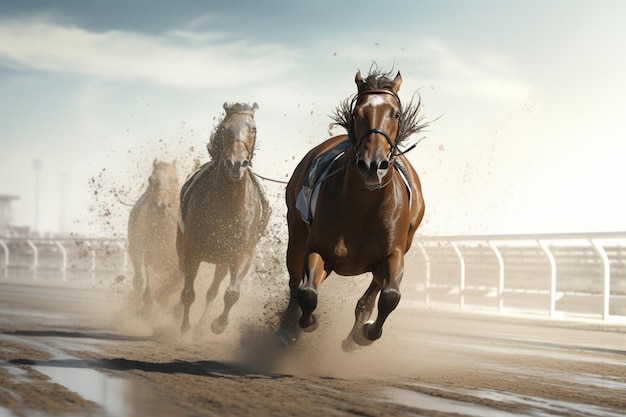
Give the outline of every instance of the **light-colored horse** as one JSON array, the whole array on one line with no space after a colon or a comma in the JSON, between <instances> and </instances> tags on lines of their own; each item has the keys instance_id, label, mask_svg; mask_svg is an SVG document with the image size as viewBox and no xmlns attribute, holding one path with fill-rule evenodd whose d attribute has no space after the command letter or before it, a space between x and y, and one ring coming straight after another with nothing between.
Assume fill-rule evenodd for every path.
<instances>
[{"instance_id":1,"label":"light-colored horse","mask_svg":"<svg viewBox=\"0 0 626 417\"><path fill-rule=\"evenodd\" d=\"M176 165L176 161L170 163L154 159L153 164L153 170L150 176L147 189L135 204L130 213L128 224L128 250L134 270L133 282L135 295L139 302L143 302L143 308L147 310L155 301L165 308L169 296L178 292L180 287L181 274L178 268L178 256L176 252L176 234L178 210L178 193L180 186Z\"/></svg>"}]
</instances>

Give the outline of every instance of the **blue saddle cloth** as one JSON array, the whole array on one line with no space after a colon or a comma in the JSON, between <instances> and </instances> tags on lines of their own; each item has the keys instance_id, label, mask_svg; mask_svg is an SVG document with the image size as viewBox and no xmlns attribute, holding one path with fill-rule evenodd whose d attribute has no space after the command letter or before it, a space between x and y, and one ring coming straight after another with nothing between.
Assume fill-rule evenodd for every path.
<instances>
[{"instance_id":1,"label":"blue saddle cloth","mask_svg":"<svg viewBox=\"0 0 626 417\"><path fill-rule=\"evenodd\" d=\"M318 156L313 162L306 175L301 189L298 194L296 202L296 207L300 213L303 221L308 224L311 224L316 207L317 199L321 183L330 175L336 162L347 150L351 145L350 140L345 140L333 148ZM412 201L412 189L407 170L397 158L394 165L398 170L407 188L409 195L409 201Z\"/></svg>"}]
</instances>

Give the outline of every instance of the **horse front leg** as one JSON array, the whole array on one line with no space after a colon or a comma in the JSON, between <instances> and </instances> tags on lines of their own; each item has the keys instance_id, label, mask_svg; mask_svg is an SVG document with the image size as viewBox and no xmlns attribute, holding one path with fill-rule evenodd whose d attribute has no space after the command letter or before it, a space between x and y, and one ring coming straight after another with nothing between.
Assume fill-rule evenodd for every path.
<instances>
[{"instance_id":1,"label":"horse front leg","mask_svg":"<svg viewBox=\"0 0 626 417\"><path fill-rule=\"evenodd\" d=\"M318 321L313 313L317 306L318 296L318 291L317 289L326 277L327 273L323 259L318 253L313 252L308 254L305 265L304 276L300 286L297 291L297 298L302 313L299 322L299 326L303 331L310 332L316 329L318 325Z\"/></svg>"},{"instance_id":2,"label":"horse front leg","mask_svg":"<svg viewBox=\"0 0 626 417\"><path fill-rule=\"evenodd\" d=\"M376 299L380 289L374 278L363 295L358 301L355 310L355 321L352 329L346 338L342 343L342 349L347 352L351 352L359 349L359 347L371 344L373 342L365 338L363 331L363 327L372 315Z\"/></svg>"},{"instance_id":3,"label":"horse front leg","mask_svg":"<svg viewBox=\"0 0 626 417\"><path fill-rule=\"evenodd\" d=\"M214 277L212 282L206 294L205 300L205 304L202 316L200 320L203 324L208 322L210 307L215 298L216 298L221 284L228 272L228 268L227 264L216 264L214 271Z\"/></svg>"},{"instance_id":4,"label":"horse front leg","mask_svg":"<svg viewBox=\"0 0 626 417\"><path fill-rule=\"evenodd\" d=\"M378 339L382 336L382 330L384 322L399 303L401 296L399 288L403 275L404 269L404 255L400 249L396 249L388 259L387 265L374 272L374 278L382 288L378 302L378 314L376 320L372 323L365 323L363 326L363 335L369 343Z\"/></svg>"},{"instance_id":5,"label":"horse front leg","mask_svg":"<svg viewBox=\"0 0 626 417\"><path fill-rule=\"evenodd\" d=\"M304 274L305 240L303 237L307 231L298 223L291 229L287 248L286 259L286 264L289 276L289 297L288 304L281 317L280 326L274 334L283 347L287 347L297 340L299 333L298 319L301 312L297 297L298 291Z\"/></svg>"},{"instance_id":6,"label":"horse front leg","mask_svg":"<svg viewBox=\"0 0 626 417\"><path fill-rule=\"evenodd\" d=\"M145 286L144 284L143 294L141 298L143 305L140 313L145 315L149 313L152 309L153 305L154 293L152 287L152 283L151 281L149 267L144 266L144 278Z\"/></svg>"},{"instance_id":7,"label":"horse front leg","mask_svg":"<svg viewBox=\"0 0 626 417\"><path fill-rule=\"evenodd\" d=\"M129 251L130 256L133 269L133 295L134 299L138 302L143 302L144 283L144 265L143 254L137 250L130 246Z\"/></svg>"},{"instance_id":8,"label":"horse front leg","mask_svg":"<svg viewBox=\"0 0 626 417\"><path fill-rule=\"evenodd\" d=\"M243 267L242 268L239 262L233 263L230 267L231 281L229 286L226 290L224 296L224 308L222 314L213 321L211 325L211 329L215 334L219 334L223 332L228 324L228 319L230 311L234 305L238 300L240 296L240 290L243 279L247 274L251 264L252 256L248 256Z\"/></svg>"},{"instance_id":9,"label":"horse front leg","mask_svg":"<svg viewBox=\"0 0 626 417\"><path fill-rule=\"evenodd\" d=\"M184 278L185 280L184 287L181 293L181 301L183 305L183 319L181 325L181 331L186 332L190 329L189 314L190 307L195 299L194 283L198 270L200 262L196 260L192 261L184 262Z\"/></svg>"}]
</instances>

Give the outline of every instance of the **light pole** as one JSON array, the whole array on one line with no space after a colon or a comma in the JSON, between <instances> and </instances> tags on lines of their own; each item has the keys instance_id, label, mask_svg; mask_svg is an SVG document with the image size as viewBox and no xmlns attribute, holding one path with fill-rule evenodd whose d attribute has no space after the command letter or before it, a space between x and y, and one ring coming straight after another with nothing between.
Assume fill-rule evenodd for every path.
<instances>
[{"instance_id":1,"label":"light pole","mask_svg":"<svg viewBox=\"0 0 626 417\"><path fill-rule=\"evenodd\" d=\"M35 219L34 226L35 232L39 232L39 175L42 165L42 161L38 159L33 159L33 167L35 171L36 176L35 177Z\"/></svg>"}]
</instances>

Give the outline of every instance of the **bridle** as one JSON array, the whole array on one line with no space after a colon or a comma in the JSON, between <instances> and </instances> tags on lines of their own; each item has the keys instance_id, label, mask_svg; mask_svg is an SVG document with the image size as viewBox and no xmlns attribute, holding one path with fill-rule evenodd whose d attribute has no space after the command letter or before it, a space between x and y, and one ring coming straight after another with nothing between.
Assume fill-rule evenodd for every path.
<instances>
[{"instance_id":1,"label":"bridle","mask_svg":"<svg viewBox=\"0 0 626 417\"><path fill-rule=\"evenodd\" d=\"M252 159L254 155L254 149L256 141L257 131L255 126L254 126L252 146L252 150L249 145L245 140L239 139L235 139L227 141L226 142L222 136L221 145L221 152L222 156L220 159L224 160L223 153L227 142L230 145L237 143L242 143L247 151L247 157L241 163L242 167L247 167L252 164ZM249 114L247 113L239 113L242 114Z\"/></svg>"},{"instance_id":2,"label":"bridle","mask_svg":"<svg viewBox=\"0 0 626 417\"><path fill-rule=\"evenodd\" d=\"M236 143L242 143L244 146L248 154L247 158L244 159L241 163L244 168L251 164L252 163L252 159L254 155L253 150L250 149L247 142L244 141L239 139L236 139L230 142L231 144ZM256 132L254 135L254 139L253 144L256 140Z\"/></svg>"},{"instance_id":3,"label":"bridle","mask_svg":"<svg viewBox=\"0 0 626 417\"><path fill-rule=\"evenodd\" d=\"M391 147L387 156L391 164L397 155L398 156L408 151L401 152L398 148L397 140L398 138L398 132L393 141L388 134L383 129L372 128L363 133L359 140L355 140L354 133L352 133L352 142L355 148L356 160L360 159L359 149L362 143L367 137L373 133L381 134L386 140ZM402 117L402 105L399 96L391 90L383 89L376 89L372 90L368 90L358 93L352 100L350 113L354 120L354 111L356 107L356 103L360 97L372 94L388 94L395 98L398 104L400 118ZM397 119L399 124L401 123L401 119Z\"/></svg>"}]
</instances>

